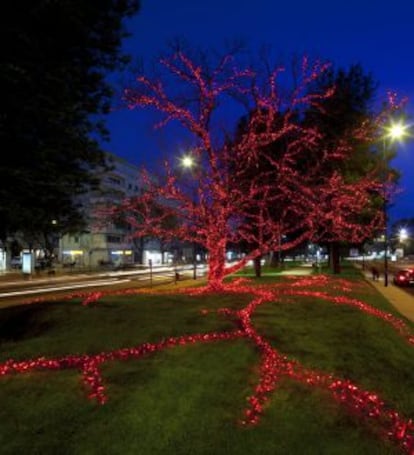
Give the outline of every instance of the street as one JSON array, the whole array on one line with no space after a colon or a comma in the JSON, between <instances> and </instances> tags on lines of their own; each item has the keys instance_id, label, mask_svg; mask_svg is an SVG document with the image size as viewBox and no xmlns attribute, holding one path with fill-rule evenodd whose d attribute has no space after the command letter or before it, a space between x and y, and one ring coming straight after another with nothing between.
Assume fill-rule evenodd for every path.
<instances>
[{"instance_id":1,"label":"street","mask_svg":"<svg viewBox=\"0 0 414 455\"><path fill-rule=\"evenodd\" d=\"M140 286L151 286L157 284L172 282L176 280L176 273L179 273L179 279L183 278L187 279L192 277L193 265L176 268L169 266L163 266L141 269L132 269L125 271L111 271L100 273L85 273L50 276L43 276L23 277L22 275L14 274L9 279L5 274L0 281L0 302L7 303L11 298L14 303L17 300L26 300L46 294L63 294L72 291L91 291L106 287L126 288ZM202 270L198 269L198 276L202 275Z\"/></svg>"}]
</instances>

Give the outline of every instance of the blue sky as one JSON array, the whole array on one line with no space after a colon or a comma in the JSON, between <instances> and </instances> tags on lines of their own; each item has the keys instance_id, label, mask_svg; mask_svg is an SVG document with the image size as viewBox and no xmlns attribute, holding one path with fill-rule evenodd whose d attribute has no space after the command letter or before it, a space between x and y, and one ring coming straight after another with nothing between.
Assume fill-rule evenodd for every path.
<instances>
[{"instance_id":1,"label":"blue sky","mask_svg":"<svg viewBox=\"0 0 414 455\"><path fill-rule=\"evenodd\" d=\"M263 45L271 45L274 54L287 62L292 55L305 53L326 60L330 60L337 66L347 67L351 64L358 63L380 83L378 95L384 94L390 89L409 98L408 112L413 115L414 97L414 4L411 0L397 0L387 3L370 0L351 0L338 2L323 0L304 1L253 0L143 0L140 13L126 24L132 36L124 42L124 49L135 59L142 59L146 63L150 62L166 48L167 42L175 37L184 37L196 46L222 48L227 40L242 39L250 49L256 49ZM180 148L180 139L152 129L153 117L145 111L133 112L117 106L107 120L112 139L104 146L110 151L136 164L143 165L154 163L162 154ZM403 192L399 195L390 211L392 221L404 217L414 217L414 137L412 142L399 145L397 157L393 163L402 173L401 185ZM125 80L121 75L117 80Z\"/></svg>"}]
</instances>

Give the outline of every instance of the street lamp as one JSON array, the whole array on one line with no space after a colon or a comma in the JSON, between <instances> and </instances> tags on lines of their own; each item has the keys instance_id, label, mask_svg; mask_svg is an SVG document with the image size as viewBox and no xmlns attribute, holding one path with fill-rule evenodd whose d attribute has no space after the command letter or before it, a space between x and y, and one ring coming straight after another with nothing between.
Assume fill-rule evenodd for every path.
<instances>
[{"instance_id":1,"label":"street lamp","mask_svg":"<svg viewBox=\"0 0 414 455\"><path fill-rule=\"evenodd\" d=\"M392 122L389 126L385 128L385 134L383 137L383 153L384 175L384 186L386 183L386 164L387 138L389 143L400 141L404 137L408 135L408 130L409 126L401 122ZM387 254L388 246L388 232L387 225L388 223L387 206L388 201L387 200L386 188L384 187L383 205L384 223L384 286L387 287L388 285L388 258Z\"/></svg>"},{"instance_id":2,"label":"street lamp","mask_svg":"<svg viewBox=\"0 0 414 455\"><path fill-rule=\"evenodd\" d=\"M191 155L184 155L181 159L181 164L183 168L190 170L195 166L196 162L193 156ZM196 271L197 267L196 254L196 243L194 239L193 241L192 247L193 271L193 278L195 281L197 277L197 273ZM196 189L197 188L193 187L193 190L192 199L194 205L196 201Z\"/></svg>"},{"instance_id":3,"label":"street lamp","mask_svg":"<svg viewBox=\"0 0 414 455\"><path fill-rule=\"evenodd\" d=\"M195 161L193 156L189 155L184 155L181 159L181 165L185 168L190 169L195 165Z\"/></svg>"},{"instance_id":4,"label":"street lamp","mask_svg":"<svg viewBox=\"0 0 414 455\"><path fill-rule=\"evenodd\" d=\"M402 243L406 240L408 239L408 232L406 228L400 228L399 233L399 241Z\"/></svg>"}]
</instances>

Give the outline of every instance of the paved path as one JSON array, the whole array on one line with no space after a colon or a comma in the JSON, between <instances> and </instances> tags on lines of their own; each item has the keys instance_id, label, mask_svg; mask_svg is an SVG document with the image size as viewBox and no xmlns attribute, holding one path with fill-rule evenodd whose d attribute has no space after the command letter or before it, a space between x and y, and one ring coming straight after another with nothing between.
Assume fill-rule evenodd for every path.
<instances>
[{"instance_id":1,"label":"paved path","mask_svg":"<svg viewBox=\"0 0 414 455\"><path fill-rule=\"evenodd\" d=\"M374 287L402 314L408 319L414 322L414 297L408 293L396 286L391 283L390 282L386 288L384 285L383 280L375 281L369 278L365 278L370 282L370 284Z\"/></svg>"},{"instance_id":2,"label":"paved path","mask_svg":"<svg viewBox=\"0 0 414 455\"><path fill-rule=\"evenodd\" d=\"M306 275L310 275L314 272L313 271L312 267L306 266L303 267L295 268L288 269L278 273L280 275L292 275L299 276Z\"/></svg>"},{"instance_id":3,"label":"paved path","mask_svg":"<svg viewBox=\"0 0 414 455\"><path fill-rule=\"evenodd\" d=\"M414 297L403 289L399 287L394 285L390 279L388 283L388 286L384 286L384 279L382 274L379 280L375 281L372 278L370 272L364 271L365 279L379 292L403 315L408 319L414 322Z\"/></svg>"}]
</instances>

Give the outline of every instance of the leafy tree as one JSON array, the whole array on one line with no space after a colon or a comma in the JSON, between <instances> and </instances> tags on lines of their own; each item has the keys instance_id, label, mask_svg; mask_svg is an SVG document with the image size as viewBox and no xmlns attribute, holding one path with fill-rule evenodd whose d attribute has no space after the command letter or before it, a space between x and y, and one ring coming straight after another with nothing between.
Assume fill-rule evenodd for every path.
<instances>
[{"instance_id":1,"label":"leafy tree","mask_svg":"<svg viewBox=\"0 0 414 455\"><path fill-rule=\"evenodd\" d=\"M332 87L332 95L322 97L316 105L310 103L302 113L298 110L296 114L299 122L306 128L317 128L318 138L316 142L305 144L306 150L295 163L298 179L312 189L319 200L316 209L318 229L313 236L314 241L328 244L335 259L332 264L337 272L339 265L338 247L341 242L348 240L360 244L374 232L373 227L380 229L382 213L379 209L382 203L382 198L378 188L367 197L357 200L354 183L359 182L366 176L370 176L368 185L372 185L374 178L380 179L378 172L383 170L382 161L373 147L379 123L378 114L372 108L376 86L370 75L365 75L360 65L354 65L347 71L341 69L337 71L331 66L318 77L309 87L310 92L323 94ZM245 169L245 179L250 180L255 173L274 178L272 168L286 156L286 150L300 138L293 132L288 136L281 137L261 150L256 161L238 162L239 166ZM287 214L287 220L297 227L297 219L293 220L286 210L292 203L289 199L283 200L279 198L278 203L274 204L274 199L269 199L269 204L273 206L274 222L286 223L282 218L283 214ZM276 131L280 130L283 120L283 111L271 127ZM245 130L248 124L245 117L240 123L236 141ZM290 237L301 235L294 229L288 233ZM260 274L260 262L258 259L255 273ZM247 248L254 249L257 245L251 244ZM338 210L337 204L342 204L342 210ZM237 185L243 184L238 176ZM329 189L333 181L334 188Z\"/></svg>"},{"instance_id":2,"label":"leafy tree","mask_svg":"<svg viewBox=\"0 0 414 455\"><path fill-rule=\"evenodd\" d=\"M28 237L33 237L49 229L53 219L58 221L54 229L76 229L81 219L75 197L97 183L94 171L97 166L105 166L98 139L107 135L102 119L109 110L112 91L107 79L108 72L121 68L128 60L120 50L122 39L127 35L122 20L137 12L139 5L138 0L77 0L17 1L4 5L1 23L1 36L4 53L0 68L1 105L0 120L0 139L3 152L0 164L0 210L1 228L0 237L3 241L9 234L19 231Z\"/></svg>"},{"instance_id":3,"label":"leafy tree","mask_svg":"<svg viewBox=\"0 0 414 455\"><path fill-rule=\"evenodd\" d=\"M235 168L230 172L238 177L232 180L232 185L247 191L250 181L260 174L262 184L267 184L271 188L278 188L277 179L285 178L280 168L275 173L275 163L281 163L290 145L301 139L301 130L293 130L288 133L283 134L274 141L259 150L254 160L250 159L246 161L239 160L235 162ZM292 204L290 198L284 199L285 193L280 191L277 195L267 197L269 215L272 219L273 225L277 227L278 237L277 245L279 258L281 254L283 238L289 237L290 241L302 236L303 232L300 227L296 214L291 211ZM254 111L241 119L238 125L235 137L235 142L243 141L243 136L248 132L250 117L255 115ZM271 128L275 132L283 130L283 126L286 120L284 116L292 113L279 112L278 116L274 117ZM252 235L249 240L245 240L240 246L246 252L256 250L258 243L256 239L257 235ZM261 256L257 256L254 261L255 272L257 277L261 277ZM256 215L260 205L251 205L249 216ZM293 117L296 124L300 125L300 119L298 113L294 113ZM259 130L266 130L266 125L258 125ZM255 229L254 224L251 229Z\"/></svg>"},{"instance_id":4,"label":"leafy tree","mask_svg":"<svg viewBox=\"0 0 414 455\"><path fill-rule=\"evenodd\" d=\"M346 160L335 160L325 162L323 172L328 175L338 171L345 185L350 185L368 175L375 176L380 181L384 181L385 175L389 176L389 182L395 183L398 175L390 167L391 153L387 154L386 161L378 149L378 136L385 119L383 111L380 122L375 107L377 85L371 74L366 74L360 64L352 65L346 70L342 68L336 70L333 66L315 82L315 89L322 92L329 86L336 87L332 97L324 99L318 109L311 108L306 111L304 122L317 126L325 145L330 149L333 156L340 150L344 142L348 144L349 152ZM343 220L338 217L320 217L326 222L321 224L319 242L327 244L334 272L340 272L339 255L340 245L347 241L361 246L370 236L379 233L371 229L364 229L382 214L381 209L384 199L384 193L375 192L364 201L364 205L350 217L345 225L341 226ZM335 198L330 198L324 201L323 210L327 213L336 213ZM400 107L391 100L391 110L396 110ZM383 228L384 219L380 223L376 223L379 232ZM318 159L319 150L315 155L310 154L310 159ZM347 213L352 213L350 206Z\"/></svg>"}]
</instances>

